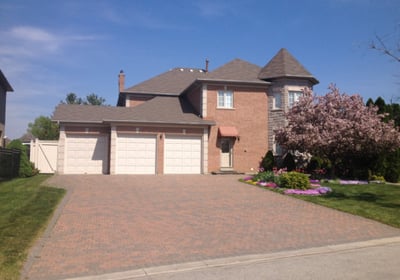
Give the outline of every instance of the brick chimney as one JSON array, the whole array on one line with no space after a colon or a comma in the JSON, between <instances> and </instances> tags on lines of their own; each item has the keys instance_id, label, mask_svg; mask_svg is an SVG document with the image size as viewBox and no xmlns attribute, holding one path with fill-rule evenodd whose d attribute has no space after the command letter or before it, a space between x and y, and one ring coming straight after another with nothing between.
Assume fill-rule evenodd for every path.
<instances>
[{"instance_id":1,"label":"brick chimney","mask_svg":"<svg viewBox=\"0 0 400 280\"><path fill-rule=\"evenodd\" d=\"M119 92L122 92L124 90L125 86L125 75L123 71L124 70L120 70L120 72L118 76L119 80Z\"/></svg>"},{"instance_id":2,"label":"brick chimney","mask_svg":"<svg viewBox=\"0 0 400 280\"><path fill-rule=\"evenodd\" d=\"M208 72L209 70L209 61L207 58L205 61L206 65L205 68L205 72Z\"/></svg>"}]
</instances>

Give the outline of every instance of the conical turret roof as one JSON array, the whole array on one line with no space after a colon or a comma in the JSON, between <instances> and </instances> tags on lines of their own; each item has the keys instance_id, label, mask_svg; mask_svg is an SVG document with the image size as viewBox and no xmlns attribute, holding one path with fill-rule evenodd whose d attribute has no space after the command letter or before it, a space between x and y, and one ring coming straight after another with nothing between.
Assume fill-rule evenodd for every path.
<instances>
[{"instance_id":1,"label":"conical turret roof","mask_svg":"<svg viewBox=\"0 0 400 280\"><path fill-rule=\"evenodd\" d=\"M261 70L257 78L268 81L277 79L282 78L302 78L307 79L314 84L318 84L319 82L303 65L284 48L282 48Z\"/></svg>"}]
</instances>

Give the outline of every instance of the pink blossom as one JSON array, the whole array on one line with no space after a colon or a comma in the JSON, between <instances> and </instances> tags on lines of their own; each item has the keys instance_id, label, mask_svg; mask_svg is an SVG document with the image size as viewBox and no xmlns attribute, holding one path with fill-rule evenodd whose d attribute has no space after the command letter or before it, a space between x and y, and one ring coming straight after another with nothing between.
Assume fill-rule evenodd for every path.
<instances>
[{"instance_id":1,"label":"pink blossom","mask_svg":"<svg viewBox=\"0 0 400 280\"><path fill-rule=\"evenodd\" d=\"M288 194L307 195L320 195L325 194L332 191L329 187L318 187L320 188L304 190L293 189L289 189L284 191L284 194Z\"/></svg>"},{"instance_id":2,"label":"pink blossom","mask_svg":"<svg viewBox=\"0 0 400 280\"><path fill-rule=\"evenodd\" d=\"M386 151L393 151L400 147L400 132L394 128L393 122L386 123L381 121L384 116L376 114L379 108L365 105L360 95L349 95L340 92L336 86L330 85L328 94L321 96L314 95L310 89L304 89L304 95L293 106L286 115L288 125L275 131L275 138L279 145L290 150L296 150L300 152L307 152L311 154L328 158L334 164L336 164L336 160L347 156L355 151L361 154L370 154L374 155Z\"/></svg>"},{"instance_id":3,"label":"pink blossom","mask_svg":"<svg viewBox=\"0 0 400 280\"><path fill-rule=\"evenodd\" d=\"M264 187L272 188L276 188L277 186L277 184L273 182L266 182L261 181L257 182L257 185Z\"/></svg>"},{"instance_id":4,"label":"pink blossom","mask_svg":"<svg viewBox=\"0 0 400 280\"><path fill-rule=\"evenodd\" d=\"M278 186L276 183L272 182L268 182L266 185L266 187L273 188L277 188Z\"/></svg>"},{"instance_id":5,"label":"pink blossom","mask_svg":"<svg viewBox=\"0 0 400 280\"><path fill-rule=\"evenodd\" d=\"M359 185L368 184L368 182L367 181L351 180L341 180L338 182L342 185Z\"/></svg>"}]
</instances>

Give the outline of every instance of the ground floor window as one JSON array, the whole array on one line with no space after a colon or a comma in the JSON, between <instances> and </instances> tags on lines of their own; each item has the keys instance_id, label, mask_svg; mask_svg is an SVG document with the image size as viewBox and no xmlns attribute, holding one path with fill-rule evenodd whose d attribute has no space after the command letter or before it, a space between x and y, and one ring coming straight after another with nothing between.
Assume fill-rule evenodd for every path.
<instances>
[{"instance_id":1,"label":"ground floor window","mask_svg":"<svg viewBox=\"0 0 400 280\"><path fill-rule=\"evenodd\" d=\"M274 155L277 156L282 156L283 154L283 150L281 146L276 142L275 135L273 135L273 140L272 138L273 145L272 150Z\"/></svg>"}]
</instances>

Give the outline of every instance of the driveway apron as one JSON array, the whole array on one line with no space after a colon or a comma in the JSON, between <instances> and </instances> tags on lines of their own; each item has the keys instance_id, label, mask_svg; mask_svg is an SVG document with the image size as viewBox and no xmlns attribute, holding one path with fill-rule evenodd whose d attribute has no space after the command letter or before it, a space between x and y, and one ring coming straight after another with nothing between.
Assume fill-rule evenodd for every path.
<instances>
[{"instance_id":1,"label":"driveway apron","mask_svg":"<svg viewBox=\"0 0 400 280\"><path fill-rule=\"evenodd\" d=\"M251 254L261 254L286 250L307 248L397 236L400 236L400 230L366 219L327 208L238 182L239 176L227 175L216 176L208 175L161 175L157 176L135 175L55 175L47 181L47 185L62 187L68 190L67 194L57 211L43 236L31 251L23 272L23 279L58 279L115 272L155 266Z\"/></svg>"}]
</instances>

